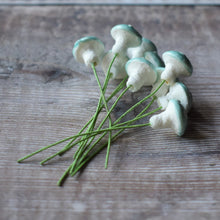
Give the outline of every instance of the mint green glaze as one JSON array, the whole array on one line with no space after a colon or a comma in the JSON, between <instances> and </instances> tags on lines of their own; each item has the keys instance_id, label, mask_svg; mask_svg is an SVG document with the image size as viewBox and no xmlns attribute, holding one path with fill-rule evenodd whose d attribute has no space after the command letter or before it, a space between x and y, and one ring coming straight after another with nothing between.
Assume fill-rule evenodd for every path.
<instances>
[{"instance_id":1,"label":"mint green glaze","mask_svg":"<svg viewBox=\"0 0 220 220\"><path fill-rule=\"evenodd\" d=\"M146 38L143 37L142 40L143 41L150 45L150 46L152 50L153 51L157 51L156 45L150 40Z\"/></svg>"},{"instance_id":2,"label":"mint green glaze","mask_svg":"<svg viewBox=\"0 0 220 220\"><path fill-rule=\"evenodd\" d=\"M126 71L127 69L129 64L133 62L138 61L146 64L151 67L152 70L156 72L157 72L156 69L152 64L153 63L151 63L143 57L139 57L137 58L133 58L129 60L128 61L125 66Z\"/></svg>"},{"instance_id":3,"label":"mint green glaze","mask_svg":"<svg viewBox=\"0 0 220 220\"><path fill-rule=\"evenodd\" d=\"M166 55L172 56L172 57L177 59L178 60L183 64L185 68L189 73L189 75L191 75L193 71L193 68L191 63L187 57L182 53L178 51L167 51L163 53L163 57L164 55L168 56Z\"/></svg>"},{"instance_id":4,"label":"mint green glaze","mask_svg":"<svg viewBox=\"0 0 220 220\"><path fill-rule=\"evenodd\" d=\"M136 29L134 29L134 27L130 25L124 24L120 24L115 26L111 29L111 33L116 30L124 30L129 32L133 34L139 38L140 38L140 42L142 38L142 37Z\"/></svg>"},{"instance_id":5,"label":"mint green glaze","mask_svg":"<svg viewBox=\"0 0 220 220\"><path fill-rule=\"evenodd\" d=\"M146 60L148 60L149 55L150 56L149 60L150 62L150 58L153 59L154 63L156 64L155 67L163 67L165 66L164 63L156 51L149 51L144 54ZM153 65L153 62L152 63Z\"/></svg>"},{"instance_id":6,"label":"mint green glaze","mask_svg":"<svg viewBox=\"0 0 220 220\"><path fill-rule=\"evenodd\" d=\"M174 99L172 99L169 101L173 104L175 111L176 115L172 117L175 118L177 123L178 123L178 129L177 134L178 136L182 136L184 134L187 124L187 119L184 109L181 105L180 102Z\"/></svg>"},{"instance_id":7,"label":"mint green glaze","mask_svg":"<svg viewBox=\"0 0 220 220\"><path fill-rule=\"evenodd\" d=\"M103 45L104 46L103 42L99 39L97 37L91 36L88 36L84 37L76 41L73 47L73 48L72 52L74 57L75 57L76 50L77 50L79 46L83 44L92 40L94 40Z\"/></svg>"},{"instance_id":8,"label":"mint green glaze","mask_svg":"<svg viewBox=\"0 0 220 220\"><path fill-rule=\"evenodd\" d=\"M165 67L157 67L156 69L158 73L159 71L160 75L165 69Z\"/></svg>"}]
</instances>

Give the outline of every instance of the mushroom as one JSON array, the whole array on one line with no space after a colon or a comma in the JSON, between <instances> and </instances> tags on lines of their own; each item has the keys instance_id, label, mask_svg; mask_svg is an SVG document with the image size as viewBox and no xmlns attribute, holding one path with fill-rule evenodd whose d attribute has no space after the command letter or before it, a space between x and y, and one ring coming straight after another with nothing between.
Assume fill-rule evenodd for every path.
<instances>
[{"instance_id":1,"label":"mushroom","mask_svg":"<svg viewBox=\"0 0 220 220\"><path fill-rule=\"evenodd\" d=\"M135 92L139 90L142 86L146 86L151 85L156 82L158 76L155 68L150 62L143 58L132 58L134 59L130 59L126 64L125 68L129 77L128 76L127 87L131 86L130 90L131 92Z\"/></svg>"},{"instance_id":2,"label":"mushroom","mask_svg":"<svg viewBox=\"0 0 220 220\"><path fill-rule=\"evenodd\" d=\"M146 38L142 38L142 40L141 44L137 47L128 48L127 53L127 54L130 59L138 57L144 57L145 52L150 51L157 51L157 49L154 43L148 39Z\"/></svg>"},{"instance_id":3,"label":"mushroom","mask_svg":"<svg viewBox=\"0 0 220 220\"><path fill-rule=\"evenodd\" d=\"M75 42L73 49L73 55L76 60L81 63L83 63L87 66L89 66L93 64L96 65L101 61L102 57L104 54L104 45L101 40L100 41L97 37L89 36L87 37L82 38Z\"/></svg>"},{"instance_id":4,"label":"mushroom","mask_svg":"<svg viewBox=\"0 0 220 220\"><path fill-rule=\"evenodd\" d=\"M126 77L127 75L125 68L125 65L128 60L128 57L120 54L119 56L118 54L113 64L112 65L110 72L112 74L112 78L115 79L122 79ZM104 56L102 60L102 68L105 73L107 73L109 66L112 60L113 60L114 54L112 51L108 51Z\"/></svg>"},{"instance_id":5,"label":"mushroom","mask_svg":"<svg viewBox=\"0 0 220 220\"><path fill-rule=\"evenodd\" d=\"M170 100L166 109L166 110L159 114L152 116L149 121L152 128L156 129L165 128L171 128L178 136L182 136L184 133L186 128L187 122L187 117L186 113L181 105L179 101L173 99L171 100Z\"/></svg>"},{"instance_id":6,"label":"mushroom","mask_svg":"<svg viewBox=\"0 0 220 220\"><path fill-rule=\"evenodd\" d=\"M124 24L120 24L115 26L111 29L111 35L115 41L115 43L112 48L112 52L115 54L117 53L121 54L126 55L127 49L130 47L136 47L140 45L142 37L141 36L133 27L134 26Z\"/></svg>"},{"instance_id":7,"label":"mushroom","mask_svg":"<svg viewBox=\"0 0 220 220\"><path fill-rule=\"evenodd\" d=\"M180 52L176 51L168 51L164 53L163 53L162 57L165 64L165 71L161 74L161 78L167 81L168 84L173 84L176 80L177 77L182 76L189 76L192 74L193 68L190 62L186 56Z\"/></svg>"},{"instance_id":8,"label":"mushroom","mask_svg":"<svg viewBox=\"0 0 220 220\"><path fill-rule=\"evenodd\" d=\"M162 82L163 80L161 78L161 74L164 70L166 68L162 67L157 67L159 68L156 68L158 75L158 79L153 85L151 92L154 92ZM164 83L159 90L155 93L154 97L158 97L156 98L163 96L165 96L169 90L169 86L165 83Z\"/></svg>"},{"instance_id":9,"label":"mushroom","mask_svg":"<svg viewBox=\"0 0 220 220\"><path fill-rule=\"evenodd\" d=\"M187 113L190 109L192 104L192 96L189 90L184 84L180 82L176 82L169 88L169 92L164 96L159 97L157 100L159 106L162 106L162 109L166 109L166 108L168 104L169 100L173 99L178 100L185 110Z\"/></svg>"},{"instance_id":10,"label":"mushroom","mask_svg":"<svg viewBox=\"0 0 220 220\"><path fill-rule=\"evenodd\" d=\"M164 63L156 51L147 51L149 52L145 52L144 56L146 60L150 61L155 67L164 67Z\"/></svg>"}]
</instances>

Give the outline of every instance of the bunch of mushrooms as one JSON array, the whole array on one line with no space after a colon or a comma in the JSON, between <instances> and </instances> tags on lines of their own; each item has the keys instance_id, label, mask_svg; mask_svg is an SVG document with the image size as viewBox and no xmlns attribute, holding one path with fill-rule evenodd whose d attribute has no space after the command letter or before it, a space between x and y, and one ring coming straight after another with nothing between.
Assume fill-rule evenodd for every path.
<instances>
[{"instance_id":1,"label":"bunch of mushrooms","mask_svg":"<svg viewBox=\"0 0 220 220\"><path fill-rule=\"evenodd\" d=\"M120 24L113 27L110 32L115 42L110 51L105 51L104 43L98 38L94 36L83 37L75 42L72 52L76 61L83 64L92 69L100 91L100 96L95 113L76 135L71 136L40 149L18 160L20 162L56 145L69 141L63 148L54 154L40 162L43 165L56 156L61 156L78 144L78 148L73 156L73 161L61 177L57 184L60 186L68 175L73 176L89 161L104 148L107 147L105 166L107 169L111 144L125 129L149 126L155 129L159 129L163 128L172 130L176 135L181 136L184 134L187 123L187 116L192 104L192 96L188 88L178 79L182 76L191 76L193 69L189 60L183 53L176 51L167 51L163 53L161 58L158 53L155 44L150 40L142 36L133 26L125 24ZM145 86L152 86L151 92L142 99L138 101L115 120L112 119L111 115L118 103L127 92L146 91ZM139 114L129 120L121 122L124 117L147 100L150 100ZM107 97L106 92L110 79L116 79L121 81L112 93ZM95 68L100 65L104 73L105 77L104 83L101 80ZM140 124L135 124L139 119L146 118L150 116L148 123ZM106 113L104 119L98 120L100 112L104 109ZM149 112L149 108L154 102L158 105L155 109ZM100 144L101 140L106 137L108 138L104 144ZM114 103L109 105L111 99ZM161 110L159 114L153 114Z\"/></svg>"}]
</instances>

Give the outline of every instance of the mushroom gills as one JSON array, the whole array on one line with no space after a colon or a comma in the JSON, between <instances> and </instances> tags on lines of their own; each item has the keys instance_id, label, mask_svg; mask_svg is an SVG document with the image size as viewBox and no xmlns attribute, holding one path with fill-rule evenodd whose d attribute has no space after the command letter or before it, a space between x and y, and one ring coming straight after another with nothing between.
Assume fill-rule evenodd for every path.
<instances>
[{"instance_id":1,"label":"mushroom gills","mask_svg":"<svg viewBox=\"0 0 220 220\"><path fill-rule=\"evenodd\" d=\"M73 55L76 60L81 63L83 63L87 66L90 66L91 64L98 65L100 61L101 61L104 54L104 45L101 40L96 37L90 36L82 38L75 42L73 49Z\"/></svg>"},{"instance_id":2,"label":"mushroom gills","mask_svg":"<svg viewBox=\"0 0 220 220\"><path fill-rule=\"evenodd\" d=\"M112 48L112 51L115 55L116 53L123 54L125 57L127 54L127 49L131 47L136 47L140 45L141 43L142 36L139 34L137 30L133 28L133 26L125 24L121 24L114 26L111 30L111 35L115 41L115 43Z\"/></svg>"},{"instance_id":3,"label":"mushroom gills","mask_svg":"<svg viewBox=\"0 0 220 220\"><path fill-rule=\"evenodd\" d=\"M193 68L190 62L186 56L182 53L177 51L168 51L163 53L162 57L165 64L165 69L163 73L161 74L161 78L167 81L167 83L171 85L172 84L177 80L175 79L181 76L189 76L192 74Z\"/></svg>"},{"instance_id":4,"label":"mushroom gills","mask_svg":"<svg viewBox=\"0 0 220 220\"><path fill-rule=\"evenodd\" d=\"M125 68L128 75L127 87L131 86L130 91L135 92L139 90L142 86L147 86L151 85L157 81L158 76L157 72L155 68L150 62L143 58L132 58L134 59L130 59L126 64Z\"/></svg>"}]
</instances>

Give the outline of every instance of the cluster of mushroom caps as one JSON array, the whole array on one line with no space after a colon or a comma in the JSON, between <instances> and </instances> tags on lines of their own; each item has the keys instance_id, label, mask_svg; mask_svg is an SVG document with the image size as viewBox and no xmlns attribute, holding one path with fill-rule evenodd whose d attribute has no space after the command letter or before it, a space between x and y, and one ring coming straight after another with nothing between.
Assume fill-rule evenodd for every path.
<instances>
[{"instance_id":1,"label":"cluster of mushroom caps","mask_svg":"<svg viewBox=\"0 0 220 220\"><path fill-rule=\"evenodd\" d=\"M111 30L111 35L115 41L115 43L110 51L106 52L102 41L96 37L86 37L82 38L75 43L73 50L73 55L77 61L86 65L86 66L90 66L91 64L100 65L105 73L107 72L110 63L115 55L118 54L111 68L111 75L113 79L123 79L129 77L126 84L131 92L135 92L144 86L152 86L152 92L165 80L165 82L160 89L156 92L154 97L163 111L157 115L153 115L150 119L150 124L153 129L164 128L170 128L179 136L183 135L185 131L187 122L187 114L191 108L192 98L190 91L183 83L179 81L179 77L184 76L190 76L193 70L192 66L188 58L180 52L176 51L167 51L162 54L162 60L158 54L157 49L154 43L148 39L141 36L136 29L130 25L124 24L115 25Z\"/></svg>"}]
</instances>

